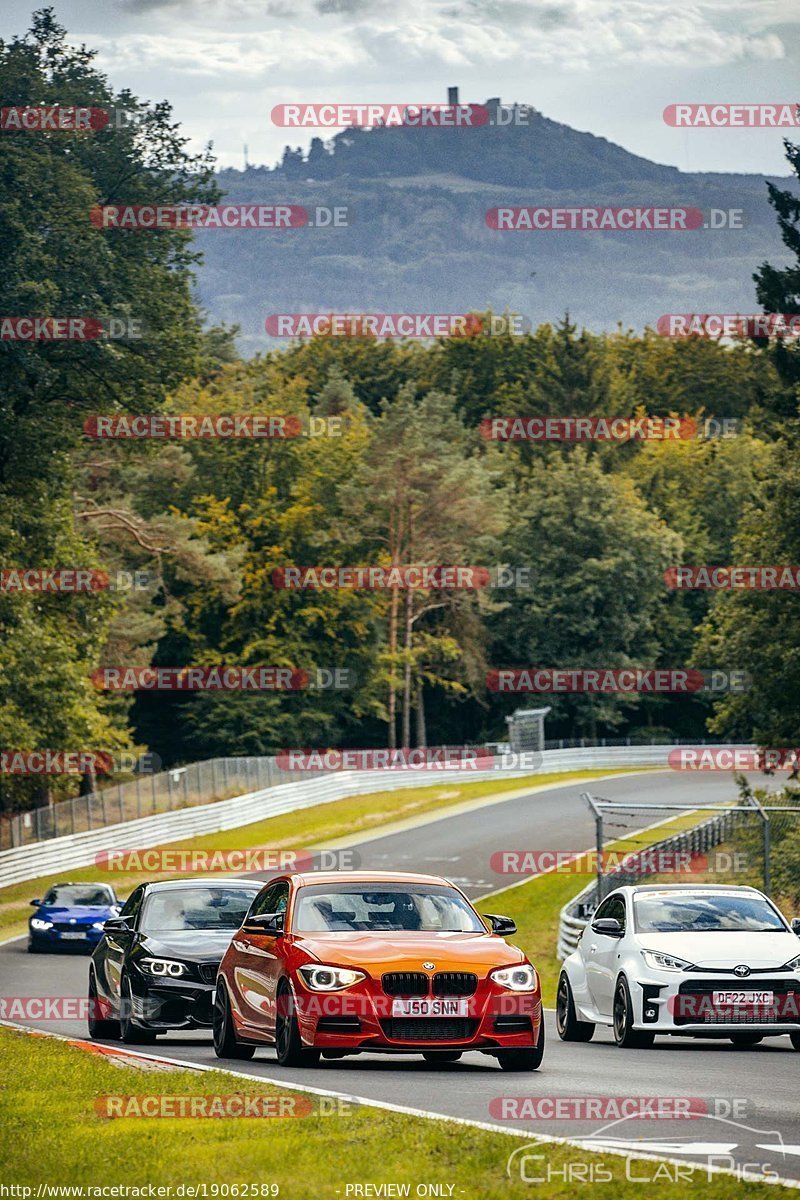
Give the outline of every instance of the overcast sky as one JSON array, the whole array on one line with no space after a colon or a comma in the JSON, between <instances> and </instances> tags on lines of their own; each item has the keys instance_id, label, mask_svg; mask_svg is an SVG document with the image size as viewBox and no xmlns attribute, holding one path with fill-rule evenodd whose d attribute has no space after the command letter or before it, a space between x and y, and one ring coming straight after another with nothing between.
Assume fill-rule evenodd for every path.
<instances>
[{"instance_id":1,"label":"overcast sky","mask_svg":"<svg viewBox=\"0 0 800 1200\"><path fill-rule=\"evenodd\" d=\"M273 164L287 143L307 146L311 136L271 126L270 109L281 102L444 102L448 85L459 85L461 100L479 102L491 96L531 104L549 117L606 138L640 155L685 169L788 174L780 130L676 130L663 124L663 107L674 102L796 102L800 96L800 3L784 0L140 0L54 0L55 13L74 39L98 50L97 62L117 87L127 86L145 99L168 99L196 148L210 140L221 165L241 167L245 142L252 162ZM31 9L17 1L0 0L3 38L27 29Z\"/></svg>"}]
</instances>

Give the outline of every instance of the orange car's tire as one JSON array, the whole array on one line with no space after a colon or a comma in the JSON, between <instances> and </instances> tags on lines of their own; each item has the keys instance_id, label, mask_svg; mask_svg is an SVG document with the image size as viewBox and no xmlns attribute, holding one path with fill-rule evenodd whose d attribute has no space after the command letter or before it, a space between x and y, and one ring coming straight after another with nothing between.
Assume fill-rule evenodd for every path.
<instances>
[{"instance_id":1,"label":"orange car's tire","mask_svg":"<svg viewBox=\"0 0 800 1200\"><path fill-rule=\"evenodd\" d=\"M213 1018L213 1038L214 1050L217 1057L244 1060L252 1059L256 1046L237 1042L227 991L223 983L218 981L216 991Z\"/></svg>"},{"instance_id":2,"label":"orange car's tire","mask_svg":"<svg viewBox=\"0 0 800 1200\"><path fill-rule=\"evenodd\" d=\"M536 1046L528 1048L512 1049L497 1052L497 1057L501 1068L506 1071L516 1072L537 1070L542 1063L545 1046L545 1032L544 1015L542 1015L539 1034Z\"/></svg>"},{"instance_id":3,"label":"orange car's tire","mask_svg":"<svg viewBox=\"0 0 800 1200\"><path fill-rule=\"evenodd\" d=\"M304 1047L300 1035L299 1027L295 1013L294 998L291 988L287 980L282 980L277 991L276 1039L275 1043L277 1059L280 1065L290 1067L314 1066L319 1062L320 1050Z\"/></svg>"}]
</instances>

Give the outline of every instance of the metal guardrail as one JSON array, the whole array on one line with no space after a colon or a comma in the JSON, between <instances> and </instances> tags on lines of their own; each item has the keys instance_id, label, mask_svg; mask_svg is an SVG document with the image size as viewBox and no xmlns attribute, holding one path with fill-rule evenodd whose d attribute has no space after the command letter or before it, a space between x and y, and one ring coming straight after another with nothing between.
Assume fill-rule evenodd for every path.
<instances>
[{"instance_id":1,"label":"metal guardrail","mask_svg":"<svg viewBox=\"0 0 800 1200\"><path fill-rule=\"evenodd\" d=\"M286 782L294 782L312 772L288 771L279 766L275 758L267 756L245 756L204 760L156 773L142 773L132 780L24 812L0 820L0 849L20 847L62 836L85 832L164 812L211 803L244 793Z\"/></svg>"},{"instance_id":2,"label":"metal guardrail","mask_svg":"<svg viewBox=\"0 0 800 1200\"><path fill-rule=\"evenodd\" d=\"M269 817L356 795L413 787L442 785L448 783L523 777L574 770L640 766L667 766L671 745L647 746L592 747L544 751L537 770L410 769L406 770L371 770L322 774L305 772L305 778L297 779L299 772L292 773L292 781L253 790L229 799L147 816L7 850L0 851L0 887L49 874L92 864L100 852L115 849L143 849L247 825Z\"/></svg>"},{"instance_id":3,"label":"metal guardrail","mask_svg":"<svg viewBox=\"0 0 800 1200\"><path fill-rule=\"evenodd\" d=\"M742 813L729 811L709 818L691 828L649 845L645 849L648 854L687 852L700 854L717 846L729 838L734 829L748 813L744 809ZM557 953L560 960L573 952L597 905L597 881L593 880L562 908L559 915L559 926ZM647 873L639 872L635 873L615 872L613 878L613 887L640 882L648 877Z\"/></svg>"},{"instance_id":4,"label":"metal guardrail","mask_svg":"<svg viewBox=\"0 0 800 1200\"><path fill-rule=\"evenodd\" d=\"M154 773L143 772L130 781L107 786L99 790L8 816L0 814L0 850L14 848L63 836L85 832L160 813L216 802L244 793L318 774L314 772L287 771L274 756L243 756L208 759ZM629 737L616 739L561 739L545 742L544 751L622 747L632 748ZM496 744L496 753L508 751L509 747ZM675 740L664 745L680 746L685 743ZM690 745L705 745L696 741Z\"/></svg>"}]
</instances>

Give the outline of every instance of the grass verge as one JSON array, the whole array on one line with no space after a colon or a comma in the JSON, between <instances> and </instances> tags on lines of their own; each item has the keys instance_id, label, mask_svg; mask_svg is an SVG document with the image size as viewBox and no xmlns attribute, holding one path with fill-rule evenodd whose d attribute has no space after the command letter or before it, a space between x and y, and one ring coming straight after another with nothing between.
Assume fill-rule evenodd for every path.
<instances>
[{"instance_id":1,"label":"grass verge","mask_svg":"<svg viewBox=\"0 0 800 1200\"><path fill-rule=\"evenodd\" d=\"M521 1180L518 1166L506 1177L508 1157L526 1143L509 1135L365 1107L349 1106L344 1114L295 1117L176 1118L103 1117L95 1109L100 1097L297 1096L299 1105L316 1107L320 1100L223 1072L196 1073L184 1070L136 1069L62 1042L0 1028L0 1051L5 1068L0 1075L0 1117L4 1131L0 1160L4 1183L33 1190L13 1193L24 1200L37 1195L37 1187L127 1188L171 1187L171 1197L266 1197L279 1194L280 1200L344 1200L348 1195L416 1195L418 1185L444 1184L443 1195L473 1200L531 1196L531 1183ZM739 1195L741 1186L734 1178L640 1160L626 1179L626 1159L540 1142L533 1152L543 1157L527 1167L539 1175L552 1174L552 1182L538 1185L536 1194L551 1200L574 1195L575 1184L567 1181L568 1164L602 1165L609 1174L615 1200L642 1200L642 1179L651 1180L662 1200L685 1200L687 1188L697 1189L698 1200L724 1200ZM348 1185L406 1184L408 1191L348 1191ZM767 1184L747 1183L747 1194L757 1200L776 1195Z\"/></svg>"},{"instance_id":2,"label":"grass verge","mask_svg":"<svg viewBox=\"0 0 800 1200\"><path fill-rule=\"evenodd\" d=\"M579 771L534 775L509 779L431 785L427 787L364 794L273 817L233 829L169 843L169 849L224 850L261 848L292 849L322 845L347 835L373 831L380 826L448 808L467 801L522 789L601 778L610 774L647 772L650 768L630 768L625 771ZM54 878L51 874L0 889L0 937L9 938L26 932L30 898L41 896ZM119 895L124 897L143 880L175 877L175 872L109 871L92 866L68 870L60 876L78 882L106 879L114 885Z\"/></svg>"}]
</instances>

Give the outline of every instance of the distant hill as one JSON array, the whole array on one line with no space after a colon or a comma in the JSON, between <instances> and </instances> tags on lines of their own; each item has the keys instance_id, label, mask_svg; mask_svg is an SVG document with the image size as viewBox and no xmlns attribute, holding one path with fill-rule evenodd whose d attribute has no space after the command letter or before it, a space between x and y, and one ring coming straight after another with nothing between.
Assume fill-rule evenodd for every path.
<instances>
[{"instance_id":1,"label":"distant hill","mask_svg":"<svg viewBox=\"0 0 800 1200\"><path fill-rule=\"evenodd\" d=\"M206 258L198 278L200 298L212 320L241 325L240 349L247 355L271 345L263 327L269 313L334 311L441 312L512 308L537 324L558 319L568 309L578 323L596 331L623 326L640 330L666 312L754 311L753 270L766 258L780 262L785 256L763 177L748 174L690 173L651 162L593 134L580 132L529 109L528 124L491 125L467 129L350 129L326 144L314 137L307 152L287 147L280 166L221 171L219 181L229 203L290 203L312 207L348 205L353 219L349 227L199 232L196 239ZM743 211L743 227L674 232L502 232L486 227L486 209L502 205L621 207L634 205Z\"/></svg>"}]
</instances>

